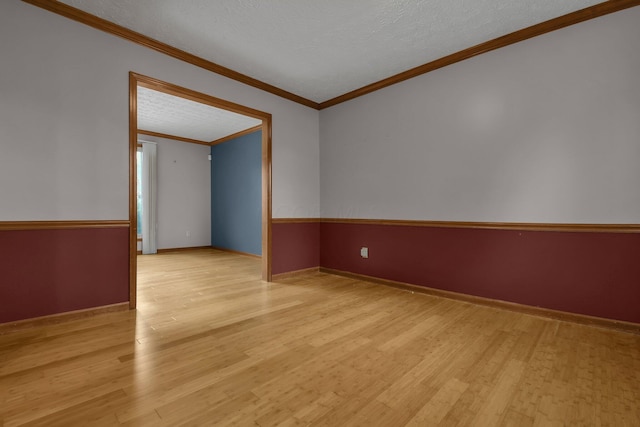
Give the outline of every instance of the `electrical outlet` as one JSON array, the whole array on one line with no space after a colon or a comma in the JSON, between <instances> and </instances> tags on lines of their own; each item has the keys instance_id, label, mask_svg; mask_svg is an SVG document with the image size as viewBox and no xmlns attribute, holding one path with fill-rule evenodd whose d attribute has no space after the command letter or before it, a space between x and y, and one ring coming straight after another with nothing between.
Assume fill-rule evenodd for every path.
<instances>
[{"instance_id":1,"label":"electrical outlet","mask_svg":"<svg viewBox=\"0 0 640 427\"><path fill-rule=\"evenodd\" d=\"M190 231L186 231L186 237L190 237Z\"/></svg>"},{"instance_id":2,"label":"electrical outlet","mask_svg":"<svg viewBox=\"0 0 640 427\"><path fill-rule=\"evenodd\" d=\"M368 258L369 256L368 247L362 247L360 250L360 254L362 258Z\"/></svg>"}]
</instances>

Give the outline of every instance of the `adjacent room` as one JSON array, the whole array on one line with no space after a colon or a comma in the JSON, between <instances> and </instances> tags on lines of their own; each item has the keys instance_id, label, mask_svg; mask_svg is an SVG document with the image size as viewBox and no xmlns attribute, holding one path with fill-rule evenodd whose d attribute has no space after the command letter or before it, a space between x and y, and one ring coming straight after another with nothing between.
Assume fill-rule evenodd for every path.
<instances>
[{"instance_id":1,"label":"adjacent room","mask_svg":"<svg viewBox=\"0 0 640 427\"><path fill-rule=\"evenodd\" d=\"M142 78L143 86L136 82L136 101L129 111L135 111L137 127L135 166L136 174L136 262L129 265L143 267L136 272L136 287L144 288L145 292L134 292L144 298L137 301L137 309L157 309L159 293L174 301L183 301L188 293L184 292L184 276L166 273L171 260L179 259L179 269L192 274L197 267L188 266L193 256L205 263L207 286L222 281L224 273L231 272L226 261L231 253L253 258L245 263L259 274L262 256L262 120L235 112L225 104L200 94L207 103L191 100L189 94L174 91L162 92L163 87Z\"/></svg>"},{"instance_id":2,"label":"adjacent room","mask_svg":"<svg viewBox=\"0 0 640 427\"><path fill-rule=\"evenodd\" d=\"M7 0L0 7L0 426L24 425L463 426L640 425L640 83L640 0L507 1L455 2L442 0L330 2Z\"/></svg>"}]
</instances>

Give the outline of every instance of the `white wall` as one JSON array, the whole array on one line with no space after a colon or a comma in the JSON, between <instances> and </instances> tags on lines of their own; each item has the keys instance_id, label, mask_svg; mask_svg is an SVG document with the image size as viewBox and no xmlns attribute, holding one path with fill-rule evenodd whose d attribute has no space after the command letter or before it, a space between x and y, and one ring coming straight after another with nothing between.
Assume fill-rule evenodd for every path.
<instances>
[{"instance_id":1,"label":"white wall","mask_svg":"<svg viewBox=\"0 0 640 427\"><path fill-rule=\"evenodd\" d=\"M211 246L211 193L210 162L208 158L211 147L145 135L139 135L139 141L151 141L157 143L157 190L157 219L158 227L157 235L158 249L204 246Z\"/></svg>"},{"instance_id":2,"label":"white wall","mask_svg":"<svg viewBox=\"0 0 640 427\"><path fill-rule=\"evenodd\" d=\"M1 1L0 7L0 220L128 220L128 72L133 71L273 114L273 217L317 217L319 213L319 179L318 112L314 110L220 76L19 1Z\"/></svg>"},{"instance_id":3,"label":"white wall","mask_svg":"<svg viewBox=\"0 0 640 427\"><path fill-rule=\"evenodd\" d=\"M640 223L640 6L557 31L455 64L328 109L321 112L321 216L326 217L477 221L625 223Z\"/></svg>"}]
</instances>

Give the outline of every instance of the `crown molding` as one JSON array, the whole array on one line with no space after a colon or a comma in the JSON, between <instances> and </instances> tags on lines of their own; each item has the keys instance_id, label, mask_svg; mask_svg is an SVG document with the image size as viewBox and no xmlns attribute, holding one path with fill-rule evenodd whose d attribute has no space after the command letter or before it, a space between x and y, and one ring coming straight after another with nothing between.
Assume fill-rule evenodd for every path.
<instances>
[{"instance_id":1,"label":"crown molding","mask_svg":"<svg viewBox=\"0 0 640 427\"><path fill-rule=\"evenodd\" d=\"M202 58L149 37L55 0L22 0L22 1L138 44L215 73L314 109L321 110L418 76L497 49L585 21L640 5L640 0L609 0L508 34L446 56L333 98L320 103L313 101Z\"/></svg>"},{"instance_id":2,"label":"crown molding","mask_svg":"<svg viewBox=\"0 0 640 427\"><path fill-rule=\"evenodd\" d=\"M139 134L153 136L157 137L170 139L178 141L196 144L203 145L209 145L209 142L205 141L187 138L177 136L173 135L156 132L145 130L138 129L137 132Z\"/></svg>"},{"instance_id":3,"label":"crown molding","mask_svg":"<svg viewBox=\"0 0 640 427\"><path fill-rule=\"evenodd\" d=\"M246 135L262 130L262 125L258 125L235 133L218 139L210 142L207 144L212 146L215 145Z\"/></svg>"},{"instance_id":4,"label":"crown molding","mask_svg":"<svg viewBox=\"0 0 640 427\"><path fill-rule=\"evenodd\" d=\"M262 90L278 96L318 110L318 103L256 79L182 50L116 24L55 0L22 0L22 1L108 33L125 39L183 61L231 79Z\"/></svg>"},{"instance_id":5,"label":"crown molding","mask_svg":"<svg viewBox=\"0 0 640 427\"><path fill-rule=\"evenodd\" d=\"M321 110L370 93L395 84L461 61L538 36L582 22L629 8L640 5L640 0L610 0L522 29L446 56L352 91L320 103L318 108Z\"/></svg>"}]
</instances>

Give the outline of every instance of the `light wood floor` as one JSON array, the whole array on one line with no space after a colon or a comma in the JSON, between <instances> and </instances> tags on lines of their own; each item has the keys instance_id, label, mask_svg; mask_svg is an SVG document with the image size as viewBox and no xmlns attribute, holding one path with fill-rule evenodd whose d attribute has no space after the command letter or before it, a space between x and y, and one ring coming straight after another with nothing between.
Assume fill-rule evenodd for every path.
<instances>
[{"instance_id":1,"label":"light wood floor","mask_svg":"<svg viewBox=\"0 0 640 427\"><path fill-rule=\"evenodd\" d=\"M318 273L269 285L260 281L260 260L210 250L139 257L139 311L99 315L92 318L0 335L0 425L150 425L289 426L293 425L358 426L501 426L640 426L640 336L535 317L418 294L355 280Z\"/></svg>"}]
</instances>

